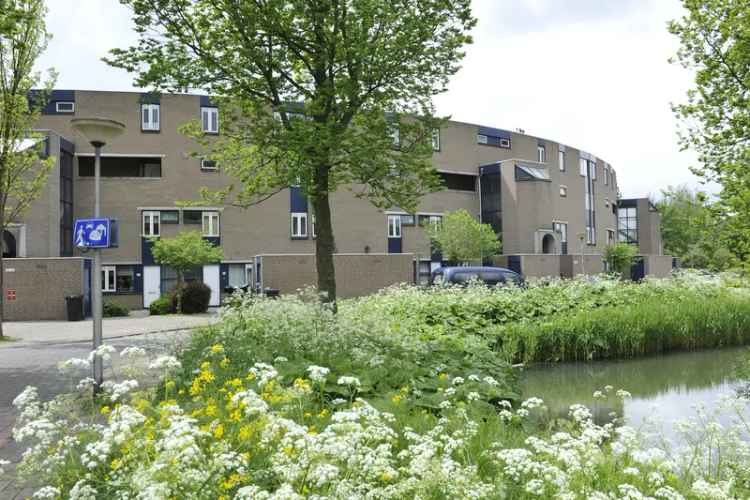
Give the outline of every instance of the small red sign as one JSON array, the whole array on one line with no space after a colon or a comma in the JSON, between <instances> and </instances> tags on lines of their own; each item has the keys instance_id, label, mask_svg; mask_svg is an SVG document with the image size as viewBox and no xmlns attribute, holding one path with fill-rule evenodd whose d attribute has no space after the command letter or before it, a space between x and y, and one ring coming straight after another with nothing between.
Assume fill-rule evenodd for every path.
<instances>
[{"instance_id":1,"label":"small red sign","mask_svg":"<svg viewBox=\"0 0 750 500\"><path fill-rule=\"evenodd\" d=\"M7 300L12 301L16 300L17 297L16 290L10 289L8 289L6 293Z\"/></svg>"}]
</instances>

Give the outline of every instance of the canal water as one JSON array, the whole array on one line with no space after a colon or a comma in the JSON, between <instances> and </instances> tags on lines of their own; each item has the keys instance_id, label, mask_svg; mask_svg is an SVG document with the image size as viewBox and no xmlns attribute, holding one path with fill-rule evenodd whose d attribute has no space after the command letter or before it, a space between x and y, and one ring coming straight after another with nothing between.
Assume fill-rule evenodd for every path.
<instances>
[{"instance_id":1,"label":"canal water","mask_svg":"<svg viewBox=\"0 0 750 500\"><path fill-rule=\"evenodd\" d=\"M570 405L580 403L590 407L598 424L610 421L613 412L624 419L627 425L639 427L647 421L655 419L668 427L672 423L695 415L695 406L703 402L709 409L722 394L736 394L737 389L745 386L736 377L735 368L749 351L746 347L670 354L631 360L537 365L526 368L521 378L523 398L537 396L544 400L553 417L567 415ZM594 398L593 394L608 385L631 392L632 397L623 401L612 394L604 400Z\"/></svg>"}]
</instances>

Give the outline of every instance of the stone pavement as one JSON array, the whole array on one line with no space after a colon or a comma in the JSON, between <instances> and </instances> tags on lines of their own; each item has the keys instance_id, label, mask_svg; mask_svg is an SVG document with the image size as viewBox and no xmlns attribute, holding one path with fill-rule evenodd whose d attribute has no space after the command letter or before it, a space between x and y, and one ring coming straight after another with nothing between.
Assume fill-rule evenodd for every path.
<instances>
[{"instance_id":1,"label":"stone pavement","mask_svg":"<svg viewBox=\"0 0 750 500\"><path fill-rule=\"evenodd\" d=\"M103 335L106 340L150 333L174 331L208 325L218 321L218 316L215 312L193 315L180 315L148 316L138 312L134 312L128 317L103 319ZM93 324L91 319L77 322L60 321L8 322L3 324L4 334L17 340L16 342L0 342L0 350L14 345L18 343L58 343L91 341Z\"/></svg>"},{"instance_id":2,"label":"stone pavement","mask_svg":"<svg viewBox=\"0 0 750 500\"><path fill-rule=\"evenodd\" d=\"M14 464L20 460L22 449L11 437L11 431L17 415L11 401L28 385L37 386L41 400L48 400L58 394L71 391L76 383L72 377L61 376L57 368L58 363L73 357L87 357L91 349L92 321L75 322L16 322L4 324L5 334L20 340L0 343L0 459L10 460ZM136 345L155 353L173 352L184 342L191 328L202 326L218 321L216 314L189 316L169 316L113 318L104 320L103 329L106 343L115 346L118 351L127 346ZM0 500L25 498L31 493L27 490L19 490L16 486L11 465L4 476L0 476ZM113 366L106 366L105 379L115 377L119 373L118 356L113 356Z\"/></svg>"}]
</instances>

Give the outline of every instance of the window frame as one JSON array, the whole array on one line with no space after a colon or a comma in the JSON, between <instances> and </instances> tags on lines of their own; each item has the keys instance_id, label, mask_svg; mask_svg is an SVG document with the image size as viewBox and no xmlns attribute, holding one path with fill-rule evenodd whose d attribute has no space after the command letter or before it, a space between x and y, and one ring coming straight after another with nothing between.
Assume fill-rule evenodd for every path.
<instances>
[{"instance_id":1,"label":"window frame","mask_svg":"<svg viewBox=\"0 0 750 500\"><path fill-rule=\"evenodd\" d=\"M568 188L567 185L560 185L559 189L559 193L560 197L568 198L567 197Z\"/></svg>"},{"instance_id":2,"label":"window frame","mask_svg":"<svg viewBox=\"0 0 750 500\"><path fill-rule=\"evenodd\" d=\"M565 164L565 151L559 150L558 155L559 171L564 172L566 171Z\"/></svg>"},{"instance_id":3,"label":"window frame","mask_svg":"<svg viewBox=\"0 0 750 500\"><path fill-rule=\"evenodd\" d=\"M201 123L203 132L209 134L218 134L220 125L219 122L219 112L218 107L210 106L201 106ZM212 120L213 116L215 116L215 120ZM207 115L207 119L203 119L206 117Z\"/></svg>"},{"instance_id":4,"label":"window frame","mask_svg":"<svg viewBox=\"0 0 750 500\"><path fill-rule=\"evenodd\" d=\"M402 238L402 231L401 214L389 214L387 217L387 232L388 238Z\"/></svg>"},{"instance_id":5,"label":"window frame","mask_svg":"<svg viewBox=\"0 0 750 500\"><path fill-rule=\"evenodd\" d=\"M220 215L218 211L202 211L201 214L201 225L202 227L201 232L202 236L207 237L220 237ZM208 219L208 227L209 231L206 231L207 224L205 223Z\"/></svg>"},{"instance_id":6,"label":"window frame","mask_svg":"<svg viewBox=\"0 0 750 500\"><path fill-rule=\"evenodd\" d=\"M116 282L116 265L104 265L101 269L102 273L102 277L99 279L102 279L102 292L113 293L117 291ZM110 280L110 272L111 274L112 280Z\"/></svg>"},{"instance_id":7,"label":"window frame","mask_svg":"<svg viewBox=\"0 0 750 500\"><path fill-rule=\"evenodd\" d=\"M290 234L292 239L308 239L308 212L290 212ZM295 221L297 221L297 234L295 234Z\"/></svg>"},{"instance_id":8,"label":"window frame","mask_svg":"<svg viewBox=\"0 0 750 500\"><path fill-rule=\"evenodd\" d=\"M161 215L160 211L148 210L144 210L142 213L142 237L160 237L161 221ZM149 231L146 231L147 225L147 219L149 220L148 225ZM156 231L154 231L154 227L156 227ZM154 225L154 220L157 222Z\"/></svg>"},{"instance_id":9,"label":"window frame","mask_svg":"<svg viewBox=\"0 0 750 500\"><path fill-rule=\"evenodd\" d=\"M432 147L434 152L440 152L441 150L441 132L439 128L433 128L432 131Z\"/></svg>"},{"instance_id":10,"label":"window frame","mask_svg":"<svg viewBox=\"0 0 750 500\"><path fill-rule=\"evenodd\" d=\"M55 104L55 112L57 113L70 114L74 114L75 112L75 102L73 101L56 101ZM60 109L60 104L65 105L69 105L72 107L69 109Z\"/></svg>"},{"instance_id":11,"label":"window frame","mask_svg":"<svg viewBox=\"0 0 750 500\"><path fill-rule=\"evenodd\" d=\"M137 288L135 283L136 279L136 269L134 265L115 265L115 282L116 292L125 294L128 293L136 293ZM131 281L131 285L128 289L124 290L118 285L118 281L120 274L122 270L128 270L130 273Z\"/></svg>"},{"instance_id":12,"label":"window frame","mask_svg":"<svg viewBox=\"0 0 750 500\"><path fill-rule=\"evenodd\" d=\"M537 152L538 162L541 163L546 163L546 147L538 144L537 148Z\"/></svg>"},{"instance_id":13,"label":"window frame","mask_svg":"<svg viewBox=\"0 0 750 500\"><path fill-rule=\"evenodd\" d=\"M160 132L161 115L159 103L141 103L141 132ZM144 119L146 115L144 113L147 109L150 120L147 127L147 125ZM155 109L157 118L155 122L153 119Z\"/></svg>"},{"instance_id":14,"label":"window frame","mask_svg":"<svg viewBox=\"0 0 750 500\"><path fill-rule=\"evenodd\" d=\"M218 170L218 166L216 161L210 159L202 158L200 162L200 167L201 171L216 171ZM214 166L205 166L210 163L214 164L212 165Z\"/></svg>"}]
</instances>

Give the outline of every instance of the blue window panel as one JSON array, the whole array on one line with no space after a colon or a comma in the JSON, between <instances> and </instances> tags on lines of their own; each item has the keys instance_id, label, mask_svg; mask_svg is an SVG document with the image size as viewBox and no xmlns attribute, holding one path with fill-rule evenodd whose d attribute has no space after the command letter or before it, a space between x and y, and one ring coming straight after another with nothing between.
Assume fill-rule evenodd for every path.
<instances>
[{"instance_id":1,"label":"blue window panel","mask_svg":"<svg viewBox=\"0 0 750 500\"><path fill-rule=\"evenodd\" d=\"M160 104L160 94L156 93L143 93L140 97L140 103L145 104Z\"/></svg>"},{"instance_id":2,"label":"blue window panel","mask_svg":"<svg viewBox=\"0 0 750 500\"><path fill-rule=\"evenodd\" d=\"M41 112L46 115L67 114L71 113L58 113L56 107L56 102L75 102L75 90L52 90L47 97L47 101Z\"/></svg>"},{"instance_id":3,"label":"blue window panel","mask_svg":"<svg viewBox=\"0 0 750 500\"><path fill-rule=\"evenodd\" d=\"M134 291L137 293L143 293L143 265L133 265L134 277Z\"/></svg>"},{"instance_id":4,"label":"blue window panel","mask_svg":"<svg viewBox=\"0 0 750 500\"><path fill-rule=\"evenodd\" d=\"M388 238L388 253L402 253L402 238Z\"/></svg>"},{"instance_id":5,"label":"blue window panel","mask_svg":"<svg viewBox=\"0 0 750 500\"><path fill-rule=\"evenodd\" d=\"M501 165L498 161L498 163L488 165L480 166L479 171L480 175L488 175L499 174L501 170Z\"/></svg>"},{"instance_id":6,"label":"blue window panel","mask_svg":"<svg viewBox=\"0 0 750 500\"><path fill-rule=\"evenodd\" d=\"M294 186L290 188L290 213L308 213L308 200L302 191L303 190L299 187Z\"/></svg>"},{"instance_id":7,"label":"blue window panel","mask_svg":"<svg viewBox=\"0 0 750 500\"><path fill-rule=\"evenodd\" d=\"M221 262L220 267L220 287L222 291L229 287L229 265Z\"/></svg>"},{"instance_id":8,"label":"blue window panel","mask_svg":"<svg viewBox=\"0 0 750 500\"><path fill-rule=\"evenodd\" d=\"M508 269L514 271L520 275L522 275L522 267L521 256L508 256Z\"/></svg>"},{"instance_id":9,"label":"blue window panel","mask_svg":"<svg viewBox=\"0 0 750 500\"><path fill-rule=\"evenodd\" d=\"M60 137L60 149L63 151L72 154L76 153L75 152L75 147L74 143L71 142L62 137Z\"/></svg>"},{"instance_id":10,"label":"blue window panel","mask_svg":"<svg viewBox=\"0 0 750 500\"><path fill-rule=\"evenodd\" d=\"M511 132L506 130L488 127L480 126L478 129L478 135L484 135L490 137L506 139L511 140Z\"/></svg>"},{"instance_id":11,"label":"blue window panel","mask_svg":"<svg viewBox=\"0 0 750 500\"><path fill-rule=\"evenodd\" d=\"M152 251L153 243L149 238L142 237L142 257L141 262L142 260L143 265L157 265L153 257Z\"/></svg>"},{"instance_id":12,"label":"blue window panel","mask_svg":"<svg viewBox=\"0 0 750 500\"><path fill-rule=\"evenodd\" d=\"M200 97L200 107L218 107L217 105L212 102L211 101L210 96L202 95Z\"/></svg>"},{"instance_id":13,"label":"blue window panel","mask_svg":"<svg viewBox=\"0 0 750 500\"><path fill-rule=\"evenodd\" d=\"M221 238L217 236L215 237L204 236L203 239L210 242L213 246L217 247L221 245Z\"/></svg>"}]
</instances>

